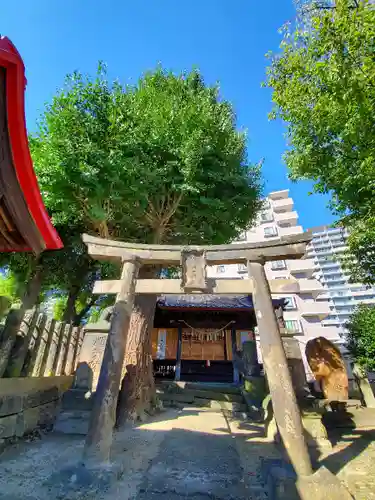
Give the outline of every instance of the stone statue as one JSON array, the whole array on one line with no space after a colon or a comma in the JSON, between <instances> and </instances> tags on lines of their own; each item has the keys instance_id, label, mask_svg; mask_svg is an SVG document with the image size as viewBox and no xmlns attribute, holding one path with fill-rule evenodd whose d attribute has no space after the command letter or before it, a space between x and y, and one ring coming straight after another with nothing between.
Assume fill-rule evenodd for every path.
<instances>
[{"instance_id":1,"label":"stone statue","mask_svg":"<svg viewBox=\"0 0 375 500\"><path fill-rule=\"evenodd\" d=\"M329 401L348 401L348 378L344 362L341 354L338 348L330 341L323 337L318 337L307 342L305 351L307 360L316 380L320 382L325 399Z\"/></svg>"}]
</instances>

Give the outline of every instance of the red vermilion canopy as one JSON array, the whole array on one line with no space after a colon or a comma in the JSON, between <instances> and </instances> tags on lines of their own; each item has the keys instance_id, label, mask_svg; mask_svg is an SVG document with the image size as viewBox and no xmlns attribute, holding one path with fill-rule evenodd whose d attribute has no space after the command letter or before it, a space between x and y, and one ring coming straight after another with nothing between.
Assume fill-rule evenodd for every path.
<instances>
[{"instance_id":1,"label":"red vermilion canopy","mask_svg":"<svg viewBox=\"0 0 375 500\"><path fill-rule=\"evenodd\" d=\"M7 37L1 37L0 42L0 251L33 251L37 253L47 249L61 249L63 245L52 224L44 206L35 174L28 145L25 118L24 94L26 85L25 68L21 57L14 45Z\"/></svg>"}]
</instances>

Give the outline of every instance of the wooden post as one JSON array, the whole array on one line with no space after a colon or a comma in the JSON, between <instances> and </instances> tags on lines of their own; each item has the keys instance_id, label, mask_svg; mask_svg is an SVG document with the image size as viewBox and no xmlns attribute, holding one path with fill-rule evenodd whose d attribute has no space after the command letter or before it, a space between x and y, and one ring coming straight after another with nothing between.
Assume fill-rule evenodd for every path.
<instances>
[{"instance_id":1,"label":"wooden post","mask_svg":"<svg viewBox=\"0 0 375 500\"><path fill-rule=\"evenodd\" d=\"M45 374L47 363L49 356L53 338L55 325L57 320L51 319L47 322L46 330L48 331L45 348L44 350L40 368L39 376L45 376Z\"/></svg>"},{"instance_id":2,"label":"wooden post","mask_svg":"<svg viewBox=\"0 0 375 500\"><path fill-rule=\"evenodd\" d=\"M178 325L178 338L177 347L176 360L175 381L180 381L181 373L181 365L182 345L182 326L180 322Z\"/></svg>"},{"instance_id":3,"label":"wooden post","mask_svg":"<svg viewBox=\"0 0 375 500\"><path fill-rule=\"evenodd\" d=\"M52 373L52 375L58 375L58 368L62 350L63 346L65 331L65 323L63 322L61 323L56 323L57 335L56 348L54 352L54 356L51 369Z\"/></svg>"},{"instance_id":4,"label":"wooden post","mask_svg":"<svg viewBox=\"0 0 375 500\"><path fill-rule=\"evenodd\" d=\"M72 366L72 374L76 369L79 361L79 357L83 342L84 334L85 336L85 331L83 327L80 327L79 330L74 350Z\"/></svg>"},{"instance_id":5,"label":"wooden post","mask_svg":"<svg viewBox=\"0 0 375 500\"><path fill-rule=\"evenodd\" d=\"M63 365L65 357L68 347L68 341L72 327L70 324L66 323L63 328L62 330L62 334L60 338L60 343L59 345L60 349L58 357L56 371L55 375L64 375L63 369Z\"/></svg>"},{"instance_id":6,"label":"wooden post","mask_svg":"<svg viewBox=\"0 0 375 500\"><path fill-rule=\"evenodd\" d=\"M72 346L71 345L74 327L70 324L67 336L66 344L62 361L61 368L61 375L70 375L70 371L68 374L66 369L69 356L71 353Z\"/></svg>"},{"instance_id":7,"label":"wooden post","mask_svg":"<svg viewBox=\"0 0 375 500\"><path fill-rule=\"evenodd\" d=\"M311 463L303 433L302 421L291 379L275 313L273 308L270 290L263 265L257 262L248 262L249 275L253 278L254 284L253 300L259 330L260 344L262 352L262 356L272 400L273 408L276 421L287 452L298 476L309 476L313 474Z\"/></svg>"},{"instance_id":8,"label":"wooden post","mask_svg":"<svg viewBox=\"0 0 375 500\"><path fill-rule=\"evenodd\" d=\"M237 364L237 338L236 329L234 325L232 325L231 330L232 355L233 365L233 381L235 384L239 384L240 379L239 374L239 372Z\"/></svg>"},{"instance_id":9,"label":"wooden post","mask_svg":"<svg viewBox=\"0 0 375 500\"><path fill-rule=\"evenodd\" d=\"M43 352L43 339L45 327L47 320L47 316L44 314L40 314L36 327L36 336L34 344L31 355L30 361L27 367L27 372L26 376L37 376L37 372L36 369L40 363Z\"/></svg>"},{"instance_id":10,"label":"wooden post","mask_svg":"<svg viewBox=\"0 0 375 500\"><path fill-rule=\"evenodd\" d=\"M8 327L8 321L15 326L14 320L16 321L20 320L18 327L23 332L23 339L16 352L11 352L17 334L19 329L14 330L14 336L9 339L12 343L11 350L9 351L9 355L12 353L11 359L8 359L7 374L8 377L20 377L22 372L22 371L28 351L30 342L34 332L35 326L39 317L39 311L36 309L27 311L21 319L19 315L23 312L19 310L11 310L7 318L4 330L6 331ZM3 375L1 368L1 358L0 361L0 376ZM0 352L1 354L1 347Z\"/></svg>"},{"instance_id":11,"label":"wooden post","mask_svg":"<svg viewBox=\"0 0 375 500\"><path fill-rule=\"evenodd\" d=\"M116 298L116 302L112 313L111 322L102 363L87 436L84 451L84 461L86 466L109 461L110 450L112 442L116 413L116 409L120 385L122 368L124 358L127 335L135 297L135 288L140 265L137 259L124 262L121 277L122 287Z\"/></svg>"}]
</instances>

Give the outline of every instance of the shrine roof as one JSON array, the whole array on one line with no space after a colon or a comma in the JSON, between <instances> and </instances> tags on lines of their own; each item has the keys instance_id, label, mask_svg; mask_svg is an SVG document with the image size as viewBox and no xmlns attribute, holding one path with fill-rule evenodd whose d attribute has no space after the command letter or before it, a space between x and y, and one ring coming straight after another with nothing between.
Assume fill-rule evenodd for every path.
<instances>
[{"instance_id":1,"label":"shrine roof","mask_svg":"<svg viewBox=\"0 0 375 500\"><path fill-rule=\"evenodd\" d=\"M158 298L157 303L157 307L161 309L195 310L214 310L219 311L232 310L243 311L252 310L254 307L251 295L233 296L202 294L191 294L187 295L165 295ZM284 303L284 299L273 299L273 303L275 307L282 307Z\"/></svg>"},{"instance_id":2,"label":"shrine roof","mask_svg":"<svg viewBox=\"0 0 375 500\"><path fill-rule=\"evenodd\" d=\"M58 249L63 247L62 243L56 231L51 222L43 203L33 166L28 144L25 119L25 108L24 95L26 83L24 64L20 55L11 41L6 37L0 37L0 150L2 159L0 165L0 251L31 251L38 253L46 249Z\"/></svg>"}]
</instances>

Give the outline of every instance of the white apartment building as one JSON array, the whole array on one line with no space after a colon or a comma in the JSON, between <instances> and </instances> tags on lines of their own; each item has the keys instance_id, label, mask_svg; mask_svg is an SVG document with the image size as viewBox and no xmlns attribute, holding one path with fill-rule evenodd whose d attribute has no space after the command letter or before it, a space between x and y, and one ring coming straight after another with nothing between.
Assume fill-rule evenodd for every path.
<instances>
[{"instance_id":1,"label":"white apartment building","mask_svg":"<svg viewBox=\"0 0 375 500\"><path fill-rule=\"evenodd\" d=\"M305 259L284 261L277 261L266 263L266 272L268 279L280 279L285 278L299 280L301 294L274 295L274 298L284 298L287 302L284 317L287 331L299 340L302 352L304 352L304 346L309 339L319 336L323 336L335 342L340 340L337 329L334 325L326 325L322 323L331 313L328 298L324 300L318 300L319 295L324 291L323 284L314 278L315 264L313 258L303 258ZM289 195L289 190L270 192L266 199L264 208L255 226L241 235L240 241L256 242L272 239L277 239L281 236L299 234L303 232L302 226L298 224L298 215L295 209L293 200ZM221 265L212 267L209 271L209 275L224 278L242 278L247 276L247 270L245 265Z\"/></svg>"},{"instance_id":2,"label":"white apartment building","mask_svg":"<svg viewBox=\"0 0 375 500\"><path fill-rule=\"evenodd\" d=\"M313 239L307 250L307 256L314 261L315 266L314 277L321 283L324 288L324 293L319 295L318 301L328 301L329 307L329 313L322 322L323 327L336 330L336 336L341 338L343 343L345 336L345 324L357 305L361 303L370 304L375 304L375 289L371 287L360 284L355 284L349 283L349 276L340 263L340 256L347 247L346 243L348 235L347 230L328 226L320 226L322 227L312 228L313 235Z\"/></svg>"}]
</instances>

